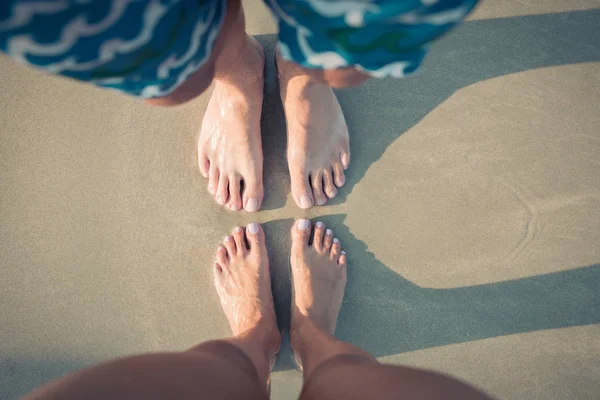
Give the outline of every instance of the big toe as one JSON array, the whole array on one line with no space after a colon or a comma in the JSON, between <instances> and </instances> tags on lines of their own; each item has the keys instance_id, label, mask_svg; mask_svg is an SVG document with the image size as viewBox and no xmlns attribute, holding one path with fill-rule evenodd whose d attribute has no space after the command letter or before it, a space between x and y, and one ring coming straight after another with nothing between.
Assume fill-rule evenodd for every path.
<instances>
[{"instance_id":1,"label":"big toe","mask_svg":"<svg viewBox=\"0 0 600 400\"><path fill-rule=\"evenodd\" d=\"M264 189L262 180L254 177L245 177L244 182L243 207L246 212L255 212L259 210L261 206L263 198Z\"/></svg>"},{"instance_id":2,"label":"big toe","mask_svg":"<svg viewBox=\"0 0 600 400\"><path fill-rule=\"evenodd\" d=\"M254 222L249 224L246 228L246 238L249 244L251 254L255 252L259 255L266 253L265 238L264 232L260 224Z\"/></svg>"},{"instance_id":3,"label":"big toe","mask_svg":"<svg viewBox=\"0 0 600 400\"><path fill-rule=\"evenodd\" d=\"M292 247L296 249L302 249L308 246L311 230L311 224L309 220L305 219L298 219L292 227Z\"/></svg>"},{"instance_id":4,"label":"big toe","mask_svg":"<svg viewBox=\"0 0 600 400\"><path fill-rule=\"evenodd\" d=\"M298 206L303 209L307 209L311 208L314 204L313 191L309 185L308 176L300 172L291 173L291 188L292 194Z\"/></svg>"}]
</instances>

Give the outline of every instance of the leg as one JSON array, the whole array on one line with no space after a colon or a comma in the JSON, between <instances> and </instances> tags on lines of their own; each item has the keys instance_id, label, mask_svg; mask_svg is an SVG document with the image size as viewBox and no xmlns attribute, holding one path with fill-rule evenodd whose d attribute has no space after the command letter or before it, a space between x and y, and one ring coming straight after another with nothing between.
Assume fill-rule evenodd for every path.
<instances>
[{"instance_id":1,"label":"leg","mask_svg":"<svg viewBox=\"0 0 600 400\"><path fill-rule=\"evenodd\" d=\"M208 189L218 203L234 211L242 209L252 213L259 209L263 198L263 185L262 176L263 158L260 128L260 118L262 109L264 56L262 48L255 39L246 34L243 11L240 5L236 19L227 35L226 42L215 63L214 90L205 114L198 143L198 161L200 170L203 176L208 179Z\"/></svg>"},{"instance_id":2,"label":"leg","mask_svg":"<svg viewBox=\"0 0 600 400\"><path fill-rule=\"evenodd\" d=\"M457 380L438 374L405 367L379 364L375 358L361 349L338 340L333 336L337 318L342 302L346 280L346 255L341 250L340 242L333 237L333 232L319 222L315 225L312 245L308 245L311 234L310 223L306 220L299 220L292 229L293 241L291 255L294 295L290 336L291 345L296 358L303 367L305 383L300 399L399 398L400 393L406 398L432 399L489 399L484 394Z\"/></svg>"},{"instance_id":3,"label":"leg","mask_svg":"<svg viewBox=\"0 0 600 400\"><path fill-rule=\"evenodd\" d=\"M281 337L277 328L271 293L267 254L262 229L256 224L251 224L245 231L239 228L234 231L233 238L229 235L218 249L215 267L215 284L225 312L229 320L234 336L228 339L204 343L185 352L148 354L117 360L80 372L72 374L39 389L29 395L27 399L134 399L138 398L153 399L189 399L208 398L231 399L268 399L270 365L279 348Z\"/></svg>"}]
</instances>

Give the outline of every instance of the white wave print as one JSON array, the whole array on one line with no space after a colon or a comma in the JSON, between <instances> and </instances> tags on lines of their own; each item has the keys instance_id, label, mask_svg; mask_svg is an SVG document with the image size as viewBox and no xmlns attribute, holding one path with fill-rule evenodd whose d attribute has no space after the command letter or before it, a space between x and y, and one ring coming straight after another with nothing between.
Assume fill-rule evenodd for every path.
<instances>
[{"instance_id":1,"label":"white wave print","mask_svg":"<svg viewBox=\"0 0 600 400\"><path fill-rule=\"evenodd\" d=\"M54 14L68 8L69 2L65 0L60 0L56 1L20 1L12 6L11 15L7 20L0 21L0 30L9 30L18 28L29 24L35 15L42 14Z\"/></svg>"},{"instance_id":2,"label":"white wave print","mask_svg":"<svg viewBox=\"0 0 600 400\"><path fill-rule=\"evenodd\" d=\"M293 60L290 49L289 48L286 44L280 41L279 40L277 46L278 48L280 56L285 60L292 61L294 61Z\"/></svg>"},{"instance_id":3,"label":"white wave print","mask_svg":"<svg viewBox=\"0 0 600 400\"><path fill-rule=\"evenodd\" d=\"M352 1L354 0L341 1L307 0L313 9L323 16L331 18L344 16L346 22L349 26L356 27L364 26L364 16L367 11L370 11L376 13L380 11L380 7L376 4L363 1Z\"/></svg>"},{"instance_id":4,"label":"white wave print","mask_svg":"<svg viewBox=\"0 0 600 400\"><path fill-rule=\"evenodd\" d=\"M143 89L140 95L143 98L148 98L164 96L170 93L178 87L190 77L194 73L198 71L206 62L210 56L215 42L225 17L224 7L222 7L223 11L221 13L220 19L217 23L213 25L206 43L205 52L204 56L199 60L195 62L189 62L183 71L180 73L175 82L171 87L164 89L160 89L160 87L156 85L148 86Z\"/></svg>"},{"instance_id":5,"label":"white wave print","mask_svg":"<svg viewBox=\"0 0 600 400\"><path fill-rule=\"evenodd\" d=\"M56 56L64 53L70 49L77 41L81 36L90 36L102 32L115 23L123 14L128 5L136 0L121 0L119 1L113 1L111 9L107 16L102 20L94 24L89 24L84 16L80 16L71 21L64 27L59 39L53 43L40 45L33 40L30 35L22 35L16 36L8 40L7 47L7 52L16 59L22 62L26 62L25 55L48 56Z\"/></svg>"},{"instance_id":6,"label":"white wave print","mask_svg":"<svg viewBox=\"0 0 600 400\"><path fill-rule=\"evenodd\" d=\"M356 66L357 69L367 74L376 78L384 78L389 77L398 78L402 78L406 76L406 68L410 67L414 63L402 61L404 62L396 62L386 65L380 69L374 70L369 70L364 68L360 66Z\"/></svg>"},{"instance_id":7,"label":"white wave print","mask_svg":"<svg viewBox=\"0 0 600 400\"><path fill-rule=\"evenodd\" d=\"M162 5L159 0L153 0L147 7L144 12L142 29L137 36L129 40L124 40L121 38L115 38L107 40L100 46L99 54L99 58L86 62L79 63L75 55L69 57L57 63L47 65L43 68L54 73L59 73L67 71L87 71L114 60L118 55L134 51L146 45L153 37L154 29L168 10L168 7ZM103 81L95 81L97 83L106 83Z\"/></svg>"},{"instance_id":8,"label":"white wave print","mask_svg":"<svg viewBox=\"0 0 600 400\"><path fill-rule=\"evenodd\" d=\"M191 42L187 50L178 60L176 55L169 56L166 60L161 63L158 68L157 75L160 79L164 79L168 77L171 69L181 67L197 54L198 49L201 45L201 41L206 32L213 24L216 11L216 4L211 7L210 13L204 21L198 21L195 26L192 35Z\"/></svg>"},{"instance_id":9,"label":"white wave print","mask_svg":"<svg viewBox=\"0 0 600 400\"><path fill-rule=\"evenodd\" d=\"M313 51L308 42L307 39L308 34L299 30L297 34L297 37L299 48L310 64L326 69L334 69L349 66L348 62L338 54L334 52L317 52Z\"/></svg>"},{"instance_id":10,"label":"white wave print","mask_svg":"<svg viewBox=\"0 0 600 400\"><path fill-rule=\"evenodd\" d=\"M396 21L406 24L420 24L443 25L451 23L455 23L463 19L468 11L468 9L465 5L457 8L449 10L437 12L438 13L429 13L424 15L414 12L405 13L397 17Z\"/></svg>"}]
</instances>

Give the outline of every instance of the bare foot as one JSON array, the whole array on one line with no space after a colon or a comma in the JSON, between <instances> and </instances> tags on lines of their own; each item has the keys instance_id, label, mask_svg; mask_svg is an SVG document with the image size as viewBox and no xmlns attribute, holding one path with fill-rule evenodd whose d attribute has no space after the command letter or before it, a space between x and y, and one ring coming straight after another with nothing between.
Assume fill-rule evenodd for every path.
<instances>
[{"instance_id":1,"label":"bare foot","mask_svg":"<svg viewBox=\"0 0 600 400\"><path fill-rule=\"evenodd\" d=\"M337 194L337 189L345 183L344 170L348 167L350 159L349 138L347 126L340 106L331 88L324 84L316 83L297 65L284 61L278 57L277 62L279 74L280 92L285 111L288 137L287 156L291 180L291 190L296 203L304 210L315 205L322 205Z\"/></svg>"},{"instance_id":2,"label":"bare foot","mask_svg":"<svg viewBox=\"0 0 600 400\"><path fill-rule=\"evenodd\" d=\"M218 247L214 271L216 288L224 311L228 319L234 336L241 336L250 331L261 328L267 334L271 333L280 336L277 325L271 289L268 254L265 245L265 237L261 227L256 223L250 223L246 229L237 226L231 235L225 237L222 245Z\"/></svg>"},{"instance_id":3,"label":"bare foot","mask_svg":"<svg viewBox=\"0 0 600 400\"><path fill-rule=\"evenodd\" d=\"M216 74L214 90L205 114L198 143L198 161L200 170L203 176L208 179L208 189L218 203L234 211L243 209L249 212L255 212L260 208L263 198L263 182L262 178L263 158L260 129L260 120L263 97L263 81L264 55L262 47L251 37L247 36L246 43L239 55L239 59L232 63L233 71L228 71L226 76Z\"/></svg>"},{"instance_id":4,"label":"bare foot","mask_svg":"<svg viewBox=\"0 0 600 400\"><path fill-rule=\"evenodd\" d=\"M333 237L333 232L321 222L315 223L312 245L308 245L311 234L311 226L309 220L299 219L292 228L292 246L290 259L293 279L294 299L294 304L292 308L291 331L298 329L302 324L309 320L319 328L329 333L333 334L335 330L337 319L342 303L346 281L346 255L341 249L341 245L338 239Z\"/></svg>"}]
</instances>

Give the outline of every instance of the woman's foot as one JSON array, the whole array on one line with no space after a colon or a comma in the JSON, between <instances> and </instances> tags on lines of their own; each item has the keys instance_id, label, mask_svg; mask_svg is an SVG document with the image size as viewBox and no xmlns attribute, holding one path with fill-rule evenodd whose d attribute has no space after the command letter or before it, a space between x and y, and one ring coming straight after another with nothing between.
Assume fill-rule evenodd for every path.
<instances>
[{"instance_id":1,"label":"woman's foot","mask_svg":"<svg viewBox=\"0 0 600 400\"><path fill-rule=\"evenodd\" d=\"M281 96L285 111L288 137L287 156L291 180L291 190L294 198L299 207L306 209L316 205L322 205L337 194L337 189L345 183L344 170L348 167L350 159L349 138L347 126L340 106L331 88L325 84L315 83L303 69L278 57L277 62Z\"/></svg>"},{"instance_id":2,"label":"woman's foot","mask_svg":"<svg viewBox=\"0 0 600 400\"><path fill-rule=\"evenodd\" d=\"M236 227L231 235L225 237L222 244L217 249L214 269L215 285L223 309L229 322L234 336L242 336L249 332L259 330L268 339L281 339L277 326L271 289L268 254L265 245L265 237L262 229L258 223L251 223L246 228Z\"/></svg>"},{"instance_id":3,"label":"woman's foot","mask_svg":"<svg viewBox=\"0 0 600 400\"><path fill-rule=\"evenodd\" d=\"M264 382L266 391L269 392L270 370L274 364L281 341L281 335L278 329L271 289L269 265L264 233L259 224L251 223L246 228L236 227L231 235L226 236L217 250L214 268L215 286L224 312L230 324L233 336L230 342L242 349L253 362L260 380Z\"/></svg>"},{"instance_id":4,"label":"woman's foot","mask_svg":"<svg viewBox=\"0 0 600 400\"><path fill-rule=\"evenodd\" d=\"M333 236L333 232L321 222L317 222L311 236L311 225L308 220L299 219L292 228L292 246L290 259L294 294L291 322L290 337L305 324L313 324L318 328L333 335L335 330L338 315L341 308L346 282L346 253L342 251L340 241Z\"/></svg>"},{"instance_id":5,"label":"woman's foot","mask_svg":"<svg viewBox=\"0 0 600 400\"><path fill-rule=\"evenodd\" d=\"M238 59L230 63L231 68L224 74L216 73L214 90L205 114L198 143L198 161L200 170L203 176L208 179L208 189L218 203L233 211L243 209L250 213L259 210L263 199L263 157L260 128L260 121L263 97L264 67L264 53L262 47L251 36L246 36L246 41L238 55Z\"/></svg>"}]
</instances>

